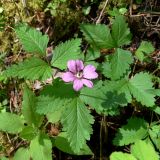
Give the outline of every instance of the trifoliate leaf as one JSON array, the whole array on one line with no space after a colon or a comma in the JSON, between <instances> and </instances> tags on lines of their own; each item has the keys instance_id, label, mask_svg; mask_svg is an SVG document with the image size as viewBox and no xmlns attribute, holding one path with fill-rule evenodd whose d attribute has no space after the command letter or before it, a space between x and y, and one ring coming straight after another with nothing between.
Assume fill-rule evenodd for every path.
<instances>
[{"instance_id":1,"label":"trifoliate leaf","mask_svg":"<svg viewBox=\"0 0 160 160\"><path fill-rule=\"evenodd\" d=\"M30 154L28 148L24 148L22 147L18 149L15 154L13 158L13 160L23 160L21 159L25 160L29 160L30 158Z\"/></svg>"},{"instance_id":2,"label":"trifoliate leaf","mask_svg":"<svg viewBox=\"0 0 160 160\"><path fill-rule=\"evenodd\" d=\"M31 156L33 160L52 160L52 145L51 141L47 135L41 133L31 141L30 145L30 149L29 149Z\"/></svg>"},{"instance_id":3,"label":"trifoliate leaf","mask_svg":"<svg viewBox=\"0 0 160 160\"><path fill-rule=\"evenodd\" d=\"M111 32L113 40L114 40L116 47L120 47L120 46L129 44L131 40L130 28L129 30L127 23L126 24L125 20L123 16L118 16L114 19L116 20L113 22L112 28L112 32Z\"/></svg>"},{"instance_id":4,"label":"trifoliate leaf","mask_svg":"<svg viewBox=\"0 0 160 160\"><path fill-rule=\"evenodd\" d=\"M26 25L27 24L19 24L16 28L15 30L17 35L20 40L21 44L22 42L23 47L26 52L35 53L37 53L41 55L41 56L45 56L46 52L46 50L49 39L47 35L41 35L43 34L39 31Z\"/></svg>"},{"instance_id":5,"label":"trifoliate leaf","mask_svg":"<svg viewBox=\"0 0 160 160\"><path fill-rule=\"evenodd\" d=\"M141 72L137 74L132 78L130 80L128 86L130 91L134 98L143 105L147 106L148 107L153 107L155 103L154 103L155 101L155 97L154 99L155 95L151 93L150 94L150 90L154 89L153 88L153 85L151 76L147 73L146 73Z\"/></svg>"},{"instance_id":6,"label":"trifoliate leaf","mask_svg":"<svg viewBox=\"0 0 160 160\"><path fill-rule=\"evenodd\" d=\"M130 79L125 78L118 81L107 81L105 82L106 90L111 91L117 91L117 93L124 93L125 95L126 100L127 98L128 103L130 103L132 99L131 95L133 95L134 98L143 105L147 106L148 107L153 107L154 105L155 99L154 97L159 94L159 90L155 90L152 86L153 86L152 79L152 77L147 73L140 72Z\"/></svg>"},{"instance_id":7,"label":"trifoliate leaf","mask_svg":"<svg viewBox=\"0 0 160 160\"><path fill-rule=\"evenodd\" d=\"M40 114L45 114L57 111L65 106L72 101L73 98L77 96L76 95L73 89L71 84L67 84L63 82L58 80L54 80L53 85L51 85L44 87L44 90L42 91L40 96L38 97L36 107L36 111Z\"/></svg>"},{"instance_id":8,"label":"trifoliate leaf","mask_svg":"<svg viewBox=\"0 0 160 160\"><path fill-rule=\"evenodd\" d=\"M118 48L114 54L110 56L109 64L108 62L103 64L103 74L107 77L113 79L111 80L115 80L121 78L130 68L131 63L133 62L133 58L131 52L123 50L123 49Z\"/></svg>"},{"instance_id":9,"label":"trifoliate leaf","mask_svg":"<svg viewBox=\"0 0 160 160\"><path fill-rule=\"evenodd\" d=\"M153 147L150 143L146 143L145 141L140 140L138 141L133 145L131 147L131 151L132 155L138 159L139 160L159 160L159 157L158 152L157 154Z\"/></svg>"},{"instance_id":10,"label":"trifoliate leaf","mask_svg":"<svg viewBox=\"0 0 160 160\"><path fill-rule=\"evenodd\" d=\"M18 116L18 115L6 112L2 113L0 113L0 130L6 132L14 134L16 134L20 132L21 132L22 128L23 130L24 124L23 126L24 121L19 117L21 116Z\"/></svg>"},{"instance_id":11,"label":"trifoliate leaf","mask_svg":"<svg viewBox=\"0 0 160 160\"><path fill-rule=\"evenodd\" d=\"M20 62L16 65L12 65L11 67L7 68L7 69L4 73L6 76L11 77L16 77L32 80L45 80L51 77L52 75L52 69L47 63L40 59L35 57L33 57L28 59L27 59L22 62Z\"/></svg>"},{"instance_id":12,"label":"trifoliate leaf","mask_svg":"<svg viewBox=\"0 0 160 160\"><path fill-rule=\"evenodd\" d=\"M147 133L147 122L144 120L140 118L130 118L128 121L128 123L120 128L116 134L116 135L113 141L114 145L118 146L122 146L130 144L136 142L138 140L140 140L146 137Z\"/></svg>"},{"instance_id":13,"label":"trifoliate leaf","mask_svg":"<svg viewBox=\"0 0 160 160\"><path fill-rule=\"evenodd\" d=\"M136 57L141 61L143 61L145 57L146 56L153 52L155 49L151 43L146 41L142 41L139 47L135 53Z\"/></svg>"},{"instance_id":14,"label":"trifoliate leaf","mask_svg":"<svg viewBox=\"0 0 160 160\"><path fill-rule=\"evenodd\" d=\"M67 105L67 106L66 110L64 110L62 119L61 120L63 126L63 130L66 131L68 140L73 151L78 154L86 142L86 140L89 140L90 138L90 134L92 133L92 129L91 124L93 124L94 121L93 116L91 116L90 112L79 98L74 98L71 103Z\"/></svg>"},{"instance_id":15,"label":"trifoliate leaf","mask_svg":"<svg viewBox=\"0 0 160 160\"><path fill-rule=\"evenodd\" d=\"M79 59L80 55L80 51L81 39L74 39L67 41L58 45L55 49L53 55L52 60L51 62L52 66L56 67L60 69L65 69L67 65L68 60L70 60Z\"/></svg>"},{"instance_id":16,"label":"trifoliate leaf","mask_svg":"<svg viewBox=\"0 0 160 160\"><path fill-rule=\"evenodd\" d=\"M110 157L110 160L138 160L132 155L127 153L119 152L113 152Z\"/></svg>"},{"instance_id":17,"label":"trifoliate leaf","mask_svg":"<svg viewBox=\"0 0 160 160\"><path fill-rule=\"evenodd\" d=\"M107 87L102 85L96 84L93 89L85 88L81 91L80 96L81 100L92 107L93 108L99 113L102 113L108 115L108 114L113 115L115 115L119 113L119 106L123 106L127 104L127 102L124 93L120 94L116 94L118 93L111 90L108 90ZM94 96L93 94L94 92Z\"/></svg>"},{"instance_id":18,"label":"trifoliate leaf","mask_svg":"<svg viewBox=\"0 0 160 160\"><path fill-rule=\"evenodd\" d=\"M25 87L24 90L23 96L22 109L22 113L27 123L27 124L31 125L33 124L37 127L39 127L40 123L41 125L42 120L42 116L36 113L36 98L32 91L29 88Z\"/></svg>"},{"instance_id":19,"label":"trifoliate leaf","mask_svg":"<svg viewBox=\"0 0 160 160\"><path fill-rule=\"evenodd\" d=\"M66 132L63 132L61 133L57 136L55 140L55 144L54 145L60 150L66 153L74 155L75 154L73 150L71 148L69 143L67 139L67 135ZM88 144L84 144L83 148L82 148L78 154L79 155L93 155L92 151L90 149L87 145Z\"/></svg>"},{"instance_id":20,"label":"trifoliate leaf","mask_svg":"<svg viewBox=\"0 0 160 160\"><path fill-rule=\"evenodd\" d=\"M132 98L132 96L129 90L128 86L129 80L125 78L117 81L105 81L104 84L107 91L116 91L118 95L119 94L124 94L125 98L129 104L130 102L131 104Z\"/></svg>"},{"instance_id":21,"label":"trifoliate leaf","mask_svg":"<svg viewBox=\"0 0 160 160\"><path fill-rule=\"evenodd\" d=\"M83 34L85 38L88 42L88 43L92 45L93 48L101 49L108 48L114 48L115 46L114 42L111 36L109 27L105 25L101 24L93 25L95 24L82 24L80 28L83 33Z\"/></svg>"}]
</instances>

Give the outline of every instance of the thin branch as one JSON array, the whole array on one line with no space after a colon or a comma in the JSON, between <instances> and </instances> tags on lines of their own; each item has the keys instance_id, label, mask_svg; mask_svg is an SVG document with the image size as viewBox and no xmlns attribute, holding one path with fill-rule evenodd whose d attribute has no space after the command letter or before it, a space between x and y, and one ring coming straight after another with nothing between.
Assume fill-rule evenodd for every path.
<instances>
[{"instance_id":1,"label":"thin branch","mask_svg":"<svg viewBox=\"0 0 160 160\"><path fill-rule=\"evenodd\" d=\"M132 17L132 10L133 0L130 0L130 4L129 9L130 17Z\"/></svg>"},{"instance_id":2,"label":"thin branch","mask_svg":"<svg viewBox=\"0 0 160 160\"><path fill-rule=\"evenodd\" d=\"M109 0L106 0L103 8L96 22L96 24L99 24L101 21L102 16L107 5Z\"/></svg>"}]
</instances>

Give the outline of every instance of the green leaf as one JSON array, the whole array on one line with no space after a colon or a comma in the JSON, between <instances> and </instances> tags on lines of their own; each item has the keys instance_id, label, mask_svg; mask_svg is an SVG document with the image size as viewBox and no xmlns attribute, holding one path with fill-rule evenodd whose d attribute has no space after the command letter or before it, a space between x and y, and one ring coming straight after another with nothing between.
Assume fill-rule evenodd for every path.
<instances>
[{"instance_id":1,"label":"green leaf","mask_svg":"<svg viewBox=\"0 0 160 160\"><path fill-rule=\"evenodd\" d=\"M13 158L13 160L30 160L30 154L28 148L24 148L22 147L18 149L15 154Z\"/></svg>"},{"instance_id":2,"label":"green leaf","mask_svg":"<svg viewBox=\"0 0 160 160\"><path fill-rule=\"evenodd\" d=\"M22 113L27 123L27 124L32 125L32 124L37 127L39 127L41 125L42 121L42 116L36 113L36 97L32 91L26 86L25 85L23 96L22 109Z\"/></svg>"},{"instance_id":3,"label":"green leaf","mask_svg":"<svg viewBox=\"0 0 160 160\"><path fill-rule=\"evenodd\" d=\"M130 43L131 39L130 28L129 30L128 25L125 21L124 17L122 16L118 16L114 19L116 20L114 21L112 26L112 30L111 35L112 33L112 38L113 38L117 48L123 45L126 45Z\"/></svg>"},{"instance_id":4,"label":"green leaf","mask_svg":"<svg viewBox=\"0 0 160 160\"><path fill-rule=\"evenodd\" d=\"M128 123L120 128L116 134L116 135L113 141L114 145L118 146L122 146L130 144L136 142L138 140L140 140L146 137L147 133L147 122L144 120L140 118L135 118L137 117L128 119Z\"/></svg>"},{"instance_id":5,"label":"green leaf","mask_svg":"<svg viewBox=\"0 0 160 160\"><path fill-rule=\"evenodd\" d=\"M48 113L46 116L47 116L48 122L52 123L56 123L59 122L62 116L63 111L65 107L62 107L56 111Z\"/></svg>"},{"instance_id":6,"label":"green leaf","mask_svg":"<svg viewBox=\"0 0 160 160\"><path fill-rule=\"evenodd\" d=\"M72 100L76 95L73 89L71 84L66 84L63 82L58 80L54 80L54 82L52 86L46 86L43 91L42 91L40 96L38 97L36 106L36 111L40 114L45 114L57 111L65 106L72 101Z\"/></svg>"},{"instance_id":7,"label":"green leaf","mask_svg":"<svg viewBox=\"0 0 160 160\"><path fill-rule=\"evenodd\" d=\"M160 151L160 125L156 125L152 126L149 130L149 134L152 141L159 151Z\"/></svg>"},{"instance_id":8,"label":"green leaf","mask_svg":"<svg viewBox=\"0 0 160 160\"><path fill-rule=\"evenodd\" d=\"M108 64L108 62L103 64L103 74L107 77L113 79L111 80L115 80L121 78L130 68L131 63L133 62L133 58L131 52L123 50L123 49L118 48L113 55L110 56L110 60Z\"/></svg>"},{"instance_id":9,"label":"green leaf","mask_svg":"<svg viewBox=\"0 0 160 160\"><path fill-rule=\"evenodd\" d=\"M139 160L159 160L159 156L156 152L153 147L150 143L146 143L145 141L140 140L138 141L133 145L131 147L131 151L132 155L133 155Z\"/></svg>"},{"instance_id":10,"label":"green leaf","mask_svg":"<svg viewBox=\"0 0 160 160\"><path fill-rule=\"evenodd\" d=\"M150 109L154 110L153 111L159 115L160 115L160 107L156 105Z\"/></svg>"},{"instance_id":11,"label":"green leaf","mask_svg":"<svg viewBox=\"0 0 160 160\"><path fill-rule=\"evenodd\" d=\"M87 51L87 53L85 58L85 62L88 62L89 60L89 62L94 60L100 57L100 52L92 48L89 48Z\"/></svg>"},{"instance_id":12,"label":"green leaf","mask_svg":"<svg viewBox=\"0 0 160 160\"><path fill-rule=\"evenodd\" d=\"M140 72L130 79L125 78L118 81L106 81L105 84L106 87L105 88L109 91L117 91L118 94L123 93L125 94L125 98L127 99L128 103L130 103L132 99L131 95L133 95L134 98L143 105L147 106L148 107L153 107L154 105L155 99L154 97L159 93L158 91L160 90L156 90L151 86L153 86L152 79L152 77L147 73Z\"/></svg>"},{"instance_id":13,"label":"green leaf","mask_svg":"<svg viewBox=\"0 0 160 160\"><path fill-rule=\"evenodd\" d=\"M35 137L37 134L37 130L34 128L30 126L27 126L23 128L24 129L20 132L20 136L21 138L31 141L34 137L35 139Z\"/></svg>"},{"instance_id":14,"label":"green leaf","mask_svg":"<svg viewBox=\"0 0 160 160\"><path fill-rule=\"evenodd\" d=\"M84 104L79 98L74 98L71 103L67 106L66 110L64 110L63 116L61 120L63 126L63 130L66 131L68 140L73 151L78 154L86 142L86 140L89 140L90 138L90 134L92 133L92 129L91 124L93 124L94 120L89 111Z\"/></svg>"},{"instance_id":15,"label":"green leaf","mask_svg":"<svg viewBox=\"0 0 160 160\"><path fill-rule=\"evenodd\" d=\"M124 93L117 94L117 92L110 90L107 89L107 87L102 85L103 84L98 83L96 84L95 84L94 88L90 89L91 88L86 88L82 89L81 93L80 94L80 98L83 102L87 104L91 107L95 109L99 114L111 115L115 115L119 113L119 106L123 106L127 104L126 98ZM94 92L94 96L93 94Z\"/></svg>"},{"instance_id":16,"label":"green leaf","mask_svg":"<svg viewBox=\"0 0 160 160\"><path fill-rule=\"evenodd\" d=\"M95 84L93 88L92 89L88 88L85 88L81 90L80 94L80 98L84 103L89 105L93 108L97 110L95 111L100 111L98 110L102 111L103 109L104 104L106 101L106 97L101 88L102 88L102 84L100 82L96 84ZM93 94L94 92L94 96Z\"/></svg>"},{"instance_id":17,"label":"green leaf","mask_svg":"<svg viewBox=\"0 0 160 160\"><path fill-rule=\"evenodd\" d=\"M40 96L37 98L37 102L36 106L37 106L36 108L36 112L40 114L46 114L52 112L58 111L61 107L63 107L64 104L65 106L65 102L59 98L46 96Z\"/></svg>"},{"instance_id":18,"label":"green leaf","mask_svg":"<svg viewBox=\"0 0 160 160\"><path fill-rule=\"evenodd\" d=\"M27 59L22 62L20 62L16 65L13 65L7 69L4 73L4 75L8 76L9 77L15 77L22 78L30 80L42 80L42 81L47 79L51 77L52 75L52 69L47 63L40 59L35 57L33 57L28 59Z\"/></svg>"},{"instance_id":19,"label":"green leaf","mask_svg":"<svg viewBox=\"0 0 160 160\"><path fill-rule=\"evenodd\" d=\"M64 132L60 133L56 138L55 142L55 146L60 150L64 152L69 154L73 154L73 155L75 154L73 150L71 148L69 143L67 139L67 134ZM85 144L78 154L76 155L93 155L93 154L89 147Z\"/></svg>"},{"instance_id":20,"label":"green leaf","mask_svg":"<svg viewBox=\"0 0 160 160\"><path fill-rule=\"evenodd\" d=\"M115 16L119 16L120 14L119 10L118 9L114 7L112 10L108 10L108 14L113 17Z\"/></svg>"},{"instance_id":21,"label":"green leaf","mask_svg":"<svg viewBox=\"0 0 160 160\"><path fill-rule=\"evenodd\" d=\"M118 95L119 94L123 94L125 95L125 99L126 99L128 103L131 103L132 99L132 96L129 90L128 86L129 80L125 78L117 81L105 81L104 83L106 90L114 92L112 91L116 91Z\"/></svg>"},{"instance_id":22,"label":"green leaf","mask_svg":"<svg viewBox=\"0 0 160 160\"><path fill-rule=\"evenodd\" d=\"M155 49L151 43L146 41L142 41L139 47L135 53L136 57L141 61L143 61L145 57L146 56L152 53Z\"/></svg>"},{"instance_id":23,"label":"green leaf","mask_svg":"<svg viewBox=\"0 0 160 160\"><path fill-rule=\"evenodd\" d=\"M88 15L90 13L91 7L92 6L84 6L82 9L82 11L84 15Z\"/></svg>"},{"instance_id":24,"label":"green leaf","mask_svg":"<svg viewBox=\"0 0 160 160\"><path fill-rule=\"evenodd\" d=\"M79 59L80 55L80 51L81 39L74 39L67 41L58 45L55 49L53 55L52 60L51 62L52 66L56 67L60 69L66 69L67 64L68 60L70 60Z\"/></svg>"},{"instance_id":25,"label":"green leaf","mask_svg":"<svg viewBox=\"0 0 160 160\"><path fill-rule=\"evenodd\" d=\"M156 96L160 96L160 89L153 89L149 90L150 93Z\"/></svg>"},{"instance_id":26,"label":"green leaf","mask_svg":"<svg viewBox=\"0 0 160 160\"><path fill-rule=\"evenodd\" d=\"M26 25L27 24L19 24L16 28L15 30L17 35L20 40L21 44L22 42L23 47L26 52L35 53L37 53L41 55L41 56L45 56L46 52L46 50L49 39L47 35L41 35L43 34L39 31Z\"/></svg>"},{"instance_id":27,"label":"green leaf","mask_svg":"<svg viewBox=\"0 0 160 160\"><path fill-rule=\"evenodd\" d=\"M126 97L125 99L125 95L124 93L118 94L116 93L118 92L108 92L104 95L106 95L106 100L104 104L103 111L102 113L106 114L107 116L108 114L112 116L115 115L119 114L120 112L119 113L120 109L120 105L122 108L122 106L126 106L127 102Z\"/></svg>"},{"instance_id":28,"label":"green leaf","mask_svg":"<svg viewBox=\"0 0 160 160\"><path fill-rule=\"evenodd\" d=\"M47 135L41 133L31 141L30 145L30 149L29 149L31 156L33 160L52 160L52 145L51 141Z\"/></svg>"},{"instance_id":29,"label":"green leaf","mask_svg":"<svg viewBox=\"0 0 160 160\"><path fill-rule=\"evenodd\" d=\"M130 154L121 152L113 152L110 157L110 160L137 160L135 157Z\"/></svg>"},{"instance_id":30,"label":"green leaf","mask_svg":"<svg viewBox=\"0 0 160 160\"><path fill-rule=\"evenodd\" d=\"M150 90L154 89L153 88L152 77L147 73L146 73L141 72L137 74L132 78L130 79L128 87L134 98L143 105L147 106L148 107L153 107L155 103L155 97L154 99L155 95L151 93L150 94Z\"/></svg>"},{"instance_id":31,"label":"green leaf","mask_svg":"<svg viewBox=\"0 0 160 160\"><path fill-rule=\"evenodd\" d=\"M119 11L120 14L124 15L128 10L127 8L120 8Z\"/></svg>"},{"instance_id":32,"label":"green leaf","mask_svg":"<svg viewBox=\"0 0 160 160\"><path fill-rule=\"evenodd\" d=\"M130 31L126 22L123 16L117 16L112 26L112 31L110 34L110 30L108 26L101 24L93 25L95 24L82 24L80 28L84 35L86 40L91 44L93 48L101 49L108 48L117 48L123 45L129 44L131 40L131 36Z\"/></svg>"},{"instance_id":33,"label":"green leaf","mask_svg":"<svg viewBox=\"0 0 160 160\"><path fill-rule=\"evenodd\" d=\"M3 156L2 158L1 156L1 160L9 160L9 159Z\"/></svg>"},{"instance_id":34,"label":"green leaf","mask_svg":"<svg viewBox=\"0 0 160 160\"><path fill-rule=\"evenodd\" d=\"M114 48L115 46L114 42L111 36L109 27L103 24L96 24L98 25L92 24L82 24L80 27L81 31L82 31L85 38L88 42L88 43L92 45L93 48L101 49L108 48Z\"/></svg>"},{"instance_id":35,"label":"green leaf","mask_svg":"<svg viewBox=\"0 0 160 160\"><path fill-rule=\"evenodd\" d=\"M6 112L2 113L0 113L0 130L6 132L14 134L16 134L20 132L22 131L20 130L22 130L24 126L23 124L23 120L18 115Z\"/></svg>"}]
</instances>

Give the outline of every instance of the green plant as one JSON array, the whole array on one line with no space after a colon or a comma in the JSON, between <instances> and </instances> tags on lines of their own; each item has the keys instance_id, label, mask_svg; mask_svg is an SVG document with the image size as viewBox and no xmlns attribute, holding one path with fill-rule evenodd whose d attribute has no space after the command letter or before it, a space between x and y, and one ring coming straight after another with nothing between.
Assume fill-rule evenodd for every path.
<instances>
[{"instance_id":1,"label":"green plant","mask_svg":"<svg viewBox=\"0 0 160 160\"><path fill-rule=\"evenodd\" d=\"M157 154L153 147L150 143L146 143L145 141L138 140L140 141L136 141L131 147L131 154L120 152L113 152L110 157L111 160L137 160L137 159L142 160L149 160L153 159L154 160L158 160L159 158L158 152Z\"/></svg>"},{"instance_id":2,"label":"green plant","mask_svg":"<svg viewBox=\"0 0 160 160\"><path fill-rule=\"evenodd\" d=\"M139 108L152 109L156 106L156 98L159 94L159 90L155 88L152 74L142 71L136 74L132 69L132 65L134 61L134 57L132 53L124 47L130 44L131 40L131 34L127 24L123 16L120 15L115 17L111 28L108 26L101 24L96 25L92 24L81 24L80 28L89 46L85 55L82 53L81 48L82 39L78 38L72 39L62 43L55 47L51 60L47 58L46 51L49 39L47 35L43 35L38 31L24 24L19 24L15 29L17 35L27 55L26 59L7 68L3 73L7 77L11 78L17 77L23 80L23 95L22 112L18 115L8 112L0 113L0 130L13 134L19 134L20 138L27 142L26 148L19 148L14 157L20 157L24 154L27 160L31 157L34 160L48 160L52 159L52 148L56 147L61 150L68 153L78 155L91 155L92 153L86 143L90 138L93 131L92 126L95 117L91 114L94 109L98 114L114 116L120 114L122 109L130 104L133 108L135 103L139 104ZM144 146L147 151L147 145L151 150L153 156L158 157L154 150L150 145L140 141L136 143L135 141L150 137L155 145L158 146L156 138L158 133L155 126L149 127L149 124L144 119L136 118L129 118L128 124L119 129L114 140L114 144L119 146L128 145L135 142L133 149L134 156L129 155L129 157L139 157L139 153L135 148ZM90 74L95 73L95 67L99 68L99 74L103 75L102 79L100 75L98 80L94 82L88 81L91 83L87 87L79 86L77 90L69 83L64 83L78 81L77 85L86 80L94 79ZM37 95L30 89L33 82L37 80L44 84L48 78L52 78L51 84L43 86ZM60 134L54 137L48 133L47 126L59 122L62 126L59 127ZM102 49L113 49L111 54L107 55L101 55ZM84 72L86 64L91 69L87 72L89 79L84 76ZM63 77L66 73L70 74L72 80L65 81ZM98 63L98 58L103 58L105 63ZM154 48L149 46L149 51L145 51L149 54ZM57 78L54 72L57 72L61 75ZM117 153L121 156L125 156L121 153ZM144 51L140 49L136 52ZM113 157L118 156L113 153ZM78 62L82 64L77 65ZM66 146L64 149L64 143ZM84 66L82 61L84 61ZM68 70L64 73L62 72Z\"/></svg>"}]
</instances>

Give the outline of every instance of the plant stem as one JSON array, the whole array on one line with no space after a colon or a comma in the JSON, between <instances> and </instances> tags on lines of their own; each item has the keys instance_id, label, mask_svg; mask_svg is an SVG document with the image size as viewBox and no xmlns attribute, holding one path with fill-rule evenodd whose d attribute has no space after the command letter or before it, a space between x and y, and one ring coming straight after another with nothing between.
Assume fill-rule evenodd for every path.
<instances>
[{"instance_id":1,"label":"plant stem","mask_svg":"<svg viewBox=\"0 0 160 160\"><path fill-rule=\"evenodd\" d=\"M107 140L107 133L106 120L106 116L103 116L101 120L100 127L100 160L103 160L103 142L106 142Z\"/></svg>"},{"instance_id":2,"label":"plant stem","mask_svg":"<svg viewBox=\"0 0 160 160\"><path fill-rule=\"evenodd\" d=\"M103 123L103 118L101 119L100 128L100 160L102 160L102 154L103 156L102 149L102 137Z\"/></svg>"}]
</instances>

